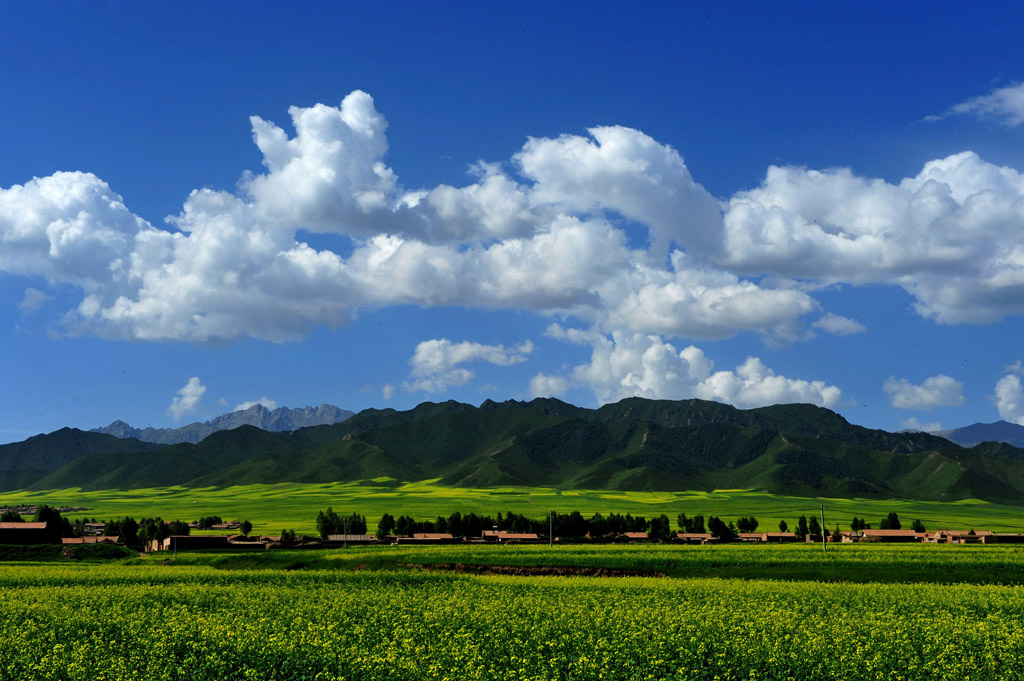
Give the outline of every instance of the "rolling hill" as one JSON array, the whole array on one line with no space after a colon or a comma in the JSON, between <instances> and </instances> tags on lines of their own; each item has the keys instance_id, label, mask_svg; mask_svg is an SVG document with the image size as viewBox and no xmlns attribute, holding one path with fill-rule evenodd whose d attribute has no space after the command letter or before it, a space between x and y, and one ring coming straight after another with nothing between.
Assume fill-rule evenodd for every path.
<instances>
[{"instance_id":1,"label":"rolling hill","mask_svg":"<svg viewBox=\"0 0 1024 681\"><path fill-rule=\"evenodd\" d=\"M163 486L222 486L254 483L351 481L387 477L403 481L431 480L457 487L541 486L565 489L677 490L754 489L789 495L954 500L969 498L1024 505L1024 451L1005 444L987 443L968 449L927 433L891 433L852 425L833 411L809 405L782 405L746 410L700 400L670 401L631 398L596 409L581 408L553 399L483 403L478 407L457 402L425 403L407 411L369 409L336 424L310 427L287 433L272 433L250 426L216 432L199 442L163 446L68 429L0 448L0 485L3 489L79 487L93 489Z\"/></svg>"}]
</instances>

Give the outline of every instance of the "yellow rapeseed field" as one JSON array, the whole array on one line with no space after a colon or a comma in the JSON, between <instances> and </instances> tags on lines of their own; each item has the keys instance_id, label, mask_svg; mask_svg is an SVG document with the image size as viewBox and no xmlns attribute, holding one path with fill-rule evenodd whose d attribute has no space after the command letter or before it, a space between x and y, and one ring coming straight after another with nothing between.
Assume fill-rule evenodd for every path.
<instances>
[{"instance_id":1,"label":"yellow rapeseed field","mask_svg":"<svg viewBox=\"0 0 1024 681\"><path fill-rule=\"evenodd\" d=\"M0 565L0 679L124 680L351 679L1024 679L1024 587L958 584L862 584L760 580L478 576L424 572L325 570L222 570L196 565Z\"/></svg>"}]
</instances>

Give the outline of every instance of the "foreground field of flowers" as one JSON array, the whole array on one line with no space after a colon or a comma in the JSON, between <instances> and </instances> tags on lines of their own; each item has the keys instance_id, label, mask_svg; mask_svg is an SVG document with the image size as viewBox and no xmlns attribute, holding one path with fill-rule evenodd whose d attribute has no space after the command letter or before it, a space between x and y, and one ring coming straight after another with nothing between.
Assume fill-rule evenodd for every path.
<instances>
[{"instance_id":1,"label":"foreground field of flowers","mask_svg":"<svg viewBox=\"0 0 1024 681\"><path fill-rule=\"evenodd\" d=\"M628 679L1024 679L1024 587L958 584L856 584L774 580L477 576L420 572L326 570L221 570L199 565L0 565L0 679Z\"/></svg>"}]
</instances>

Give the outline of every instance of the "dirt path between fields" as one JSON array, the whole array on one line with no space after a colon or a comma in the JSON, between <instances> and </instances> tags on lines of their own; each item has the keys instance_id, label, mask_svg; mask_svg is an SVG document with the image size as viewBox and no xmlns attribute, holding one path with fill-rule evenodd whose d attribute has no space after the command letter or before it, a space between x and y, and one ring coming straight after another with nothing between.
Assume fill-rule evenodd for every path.
<instances>
[{"instance_id":1,"label":"dirt path between fields","mask_svg":"<svg viewBox=\"0 0 1024 681\"><path fill-rule=\"evenodd\" d=\"M541 576L576 576L599 577L667 577L665 573L656 571L632 570L592 567L517 566L485 565L456 563L424 564L404 564L399 567L430 571L432 570L484 575Z\"/></svg>"}]
</instances>

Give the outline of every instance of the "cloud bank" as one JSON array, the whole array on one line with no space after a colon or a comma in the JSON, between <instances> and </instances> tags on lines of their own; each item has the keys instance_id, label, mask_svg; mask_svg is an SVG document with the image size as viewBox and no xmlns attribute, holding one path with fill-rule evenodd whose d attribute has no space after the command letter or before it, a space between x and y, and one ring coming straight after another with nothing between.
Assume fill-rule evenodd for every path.
<instances>
[{"instance_id":1,"label":"cloud bank","mask_svg":"<svg viewBox=\"0 0 1024 681\"><path fill-rule=\"evenodd\" d=\"M530 139L506 163L478 162L467 185L406 188L387 162L387 122L367 93L355 90L337 106L290 107L294 137L272 121L251 117L252 136L263 157L263 171L243 174L235 192L197 188L163 229L140 219L105 181L87 172L59 172L0 190L0 271L78 288L79 305L58 320L65 333L145 341L227 343L248 337L277 342L302 338L316 327L346 325L359 310L405 305L521 310L573 320L591 332L592 362L569 375L535 377L530 390L557 395L571 384L589 386L601 400L627 394L708 396L741 405L800 400L828 406L840 402L838 387L776 375L755 357L733 371L702 374L700 350L687 343L677 352L669 339L714 340L754 331L770 342L793 342L822 333L846 335L867 331L858 321L829 312L809 293L822 284L885 283L912 294L918 314L940 323L986 323L1024 312L1024 174L988 163L970 151L927 162L918 174L894 184L839 168L770 167L760 185L719 202L694 179L680 153L637 130L619 126L593 127L586 134ZM468 381L464 360L447 359L431 370L426 350L443 355L461 344L416 350L407 388L438 391ZM300 229L340 236L351 246L343 253L313 248L296 238ZM991 111L1012 111L1017 90L993 92ZM26 299L26 309L46 310L46 291ZM804 318L819 315L807 332ZM969 111L988 111L977 101Z\"/></svg>"},{"instance_id":2,"label":"cloud bank","mask_svg":"<svg viewBox=\"0 0 1024 681\"><path fill-rule=\"evenodd\" d=\"M691 345L680 350L660 337L635 333L615 332L609 336L595 331L584 331L553 325L548 329L548 336L592 347L591 362L574 367L571 378L574 383L592 391L601 403L613 402L631 396L665 399L684 399L695 398L725 402L741 408L751 408L780 403L802 402L833 408L842 405L842 394L839 388L820 381L809 381L777 375L758 358L750 357L733 371L714 371L714 365L699 348ZM566 385L555 382L557 377L538 375L530 386L538 396Z\"/></svg>"}]
</instances>

